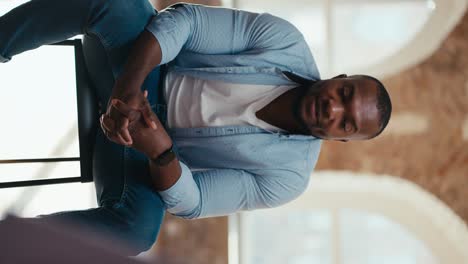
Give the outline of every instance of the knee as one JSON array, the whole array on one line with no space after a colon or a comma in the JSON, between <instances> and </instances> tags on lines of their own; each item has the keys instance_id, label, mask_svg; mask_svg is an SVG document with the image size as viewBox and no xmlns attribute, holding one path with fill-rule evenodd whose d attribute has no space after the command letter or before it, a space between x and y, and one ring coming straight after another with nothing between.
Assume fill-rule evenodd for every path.
<instances>
[{"instance_id":1,"label":"knee","mask_svg":"<svg viewBox=\"0 0 468 264\"><path fill-rule=\"evenodd\" d=\"M164 215L164 210L161 208L148 208L147 212L140 214L137 220L133 223L132 227L134 235L137 237L141 251L148 250L155 242L160 230L162 223Z\"/></svg>"},{"instance_id":2,"label":"knee","mask_svg":"<svg viewBox=\"0 0 468 264\"><path fill-rule=\"evenodd\" d=\"M164 215L164 209L163 204L158 195L153 193L148 197L139 197L136 203L130 203L125 205L124 212L125 226L126 232L131 244L131 248L135 254L148 250L154 243L160 230Z\"/></svg>"}]
</instances>

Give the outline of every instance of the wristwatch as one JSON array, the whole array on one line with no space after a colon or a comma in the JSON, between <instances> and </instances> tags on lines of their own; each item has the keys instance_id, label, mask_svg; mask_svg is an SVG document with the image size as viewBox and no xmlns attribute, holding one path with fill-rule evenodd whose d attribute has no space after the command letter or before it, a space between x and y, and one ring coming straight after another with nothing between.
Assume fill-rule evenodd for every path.
<instances>
[{"instance_id":1,"label":"wristwatch","mask_svg":"<svg viewBox=\"0 0 468 264\"><path fill-rule=\"evenodd\" d=\"M176 158L176 156L173 150L173 145L171 145L171 147L167 150L165 151L156 158L151 160L157 165L160 166L165 166L169 164L170 162Z\"/></svg>"}]
</instances>

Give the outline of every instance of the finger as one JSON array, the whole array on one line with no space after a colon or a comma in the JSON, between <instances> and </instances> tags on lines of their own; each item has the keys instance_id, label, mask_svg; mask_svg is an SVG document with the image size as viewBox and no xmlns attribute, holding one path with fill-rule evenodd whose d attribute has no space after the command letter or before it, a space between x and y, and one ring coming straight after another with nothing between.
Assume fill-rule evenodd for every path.
<instances>
[{"instance_id":1,"label":"finger","mask_svg":"<svg viewBox=\"0 0 468 264\"><path fill-rule=\"evenodd\" d=\"M109 140L115 143L123 145L128 145L129 143L124 139L120 133L116 132L108 131L109 130L104 130L104 133Z\"/></svg>"},{"instance_id":2,"label":"finger","mask_svg":"<svg viewBox=\"0 0 468 264\"><path fill-rule=\"evenodd\" d=\"M114 109L118 111L118 112L126 117L129 117L135 110L120 100L118 99L112 99L111 104L111 109Z\"/></svg>"},{"instance_id":3,"label":"finger","mask_svg":"<svg viewBox=\"0 0 468 264\"><path fill-rule=\"evenodd\" d=\"M125 140L126 144L132 144L132 139L128 129L129 120L126 118L124 118L121 123L120 130L119 128L119 133L116 133L119 135Z\"/></svg>"},{"instance_id":4,"label":"finger","mask_svg":"<svg viewBox=\"0 0 468 264\"><path fill-rule=\"evenodd\" d=\"M115 143L123 145L128 145L129 143L119 134L111 131L114 131L109 127L114 127L114 123L113 120L105 115L101 115L100 119L101 127L105 136L111 141Z\"/></svg>"},{"instance_id":5,"label":"finger","mask_svg":"<svg viewBox=\"0 0 468 264\"><path fill-rule=\"evenodd\" d=\"M131 123L132 121L140 119L141 113L141 112L137 110L133 110L129 115L128 118Z\"/></svg>"},{"instance_id":6,"label":"finger","mask_svg":"<svg viewBox=\"0 0 468 264\"><path fill-rule=\"evenodd\" d=\"M122 145L126 145L127 146L132 144L130 143L129 143L124 139L120 133L118 133L114 136L116 137L118 141L115 143L118 143Z\"/></svg>"},{"instance_id":7,"label":"finger","mask_svg":"<svg viewBox=\"0 0 468 264\"><path fill-rule=\"evenodd\" d=\"M117 116L123 116L127 118L128 118L130 122L139 119L141 114L137 109L134 109L130 107L126 104L119 100L118 100L113 103L111 107L111 109L115 109L117 113L114 114L115 119L122 118Z\"/></svg>"},{"instance_id":8,"label":"finger","mask_svg":"<svg viewBox=\"0 0 468 264\"><path fill-rule=\"evenodd\" d=\"M111 134L113 135L108 134L107 136L109 140L113 142L121 145L126 145L124 146L128 145L126 141L118 134Z\"/></svg>"},{"instance_id":9,"label":"finger","mask_svg":"<svg viewBox=\"0 0 468 264\"><path fill-rule=\"evenodd\" d=\"M120 100L114 98L111 102L111 107L121 114L121 116L115 118L116 125L114 126L116 134L117 139L122 142L122 144L126 145L131 144L132 140L132 139L128 130L128 127L129 121L128 117L132 115L133 109L124 103Z\"/></svg>"},{"instance_id":10,"label":"finger","mask_svg":"<svg viewBox=\"0 0 468 264\"><path fill-rule=\"evenodd\" d=\"M129 122L127 118L121 118L117 120L116 119L116 124L115 128L112 132L115 137L119 142L121 144L127 145L127 144L131 143L132 139L128 131L128 124Z\"/></svg>"},{"instance_id":11,"label":"finger","mask_svg":"<svg viewBox=\"0 0 468 264\"><path fill-rule=\"evenodd\" d=\"M110 131L114 131L115 127L115 123L114 122L110 117L106 115L102 115L101 118L101 125L104 130Z\"/></svg>"},{"instance_id":12,"label":"finger","mask_svg":"<svg viewBox=\"0 0 468 264\"><path fill-rule=\"evenodd\" d=\"M105 116L101 117L101 121L102 119L101 126L102 128L105 136L109 138L112 141L119 144L125 145L132 144L132 140L130 135L127 130L121 130L121 132L126 136L122 136L121 134L114 132L115 125L113 120L108 117ZM124 132L126 131L127 133Z\"/></svg>"},{"instance_id":13,"label":"finger","mask_svg":"<svg viewBox=\"0 0 468 264\"><path fill-rule=\"evenodd\" d=\"M125 145L126 145L125 139L124 141L123 138L119 138L116 133L111 132L105 129L103 129L103 132L106 137L111 141L118 144Z\"/></svg>"},{"instance_id":14,"label":"finger","mask_svg":"<svg viewBox=\"0 0 468 264\"><path fill-rule=\"evenodd\" d=\"M103 123L104 123L103 118L104 120L104 115L101 115L99 119L101 128L103 131L106 131L106 129Z\"/></svg>"},{"instance_id":15,"label":"finger","mask_svg":"<svg viewBox=\"0 0 468 264\"><path fill-rule=\"evenodd\" d=\"M141 111L146 124L151 128L155 130L157 129L157 126L155 121L151 118L152 114L152 111L148 104Z\"/></svg>"},{"instance_id":16,"label":"finger","mask_svg":"<svg viewBox=\"0 0 468 264\"><path fill-rule=\"evenodd\" d=\"M101 126L103 133L106 137L110 137L107 135L109 134L108 130L107 130L102 126Z\"/></svg>"}]
</instances>

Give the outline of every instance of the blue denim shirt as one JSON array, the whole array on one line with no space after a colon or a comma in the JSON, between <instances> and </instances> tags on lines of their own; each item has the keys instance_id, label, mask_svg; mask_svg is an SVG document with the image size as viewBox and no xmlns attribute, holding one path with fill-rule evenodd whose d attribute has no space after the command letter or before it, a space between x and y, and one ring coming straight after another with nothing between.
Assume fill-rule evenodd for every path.
<instances>
[{"instance_id":1,"label":"blue denim shirt","mask_svg":"<svg viewBox=\"0 0 468 264\"><path fill-rule=\"evenodd\" d=\"M321 140L309 136L274 133L252 126L225 126L221 127L179 128L168 130L175 144L182 169L182 176L175 185L160 193L169 213L186 218L195 218L225 215L241 210L276 207L297 198L307 188L309 179L319 155ZM301 33L289 22L266 13L260 14L231 9L188 4L179 4L161 11L146 27L159 41L162 51L162 64L168 63L168 70L203 79L217 80L231 83L248 84L282 85L295 84L284 72L290 72L301 78L312 80L320 77L312 55Z\"/></svg>"}]
</instances>

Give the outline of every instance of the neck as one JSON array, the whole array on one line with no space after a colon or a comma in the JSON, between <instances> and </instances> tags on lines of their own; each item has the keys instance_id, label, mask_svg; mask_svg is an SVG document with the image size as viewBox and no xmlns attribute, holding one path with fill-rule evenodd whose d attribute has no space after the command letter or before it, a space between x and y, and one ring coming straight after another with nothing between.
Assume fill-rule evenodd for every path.
<instances>
[{"instance_id":1,"label":"neck","mask_svg":"<svg viewBox=\"0 0 468 264\"><path fill-rule=\"evenodd\" d=\"M307 90L305 87L299 86L301 87L294 88L282 94L267 105L263 108L256 112L256 117L272 125L287 131L292 134L304 134L306 133L299 116L298 111L299 105L302 97Z\"/></svg>"}]
</instances>

